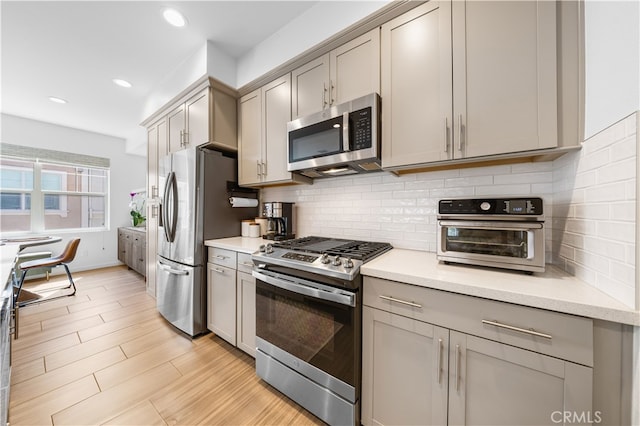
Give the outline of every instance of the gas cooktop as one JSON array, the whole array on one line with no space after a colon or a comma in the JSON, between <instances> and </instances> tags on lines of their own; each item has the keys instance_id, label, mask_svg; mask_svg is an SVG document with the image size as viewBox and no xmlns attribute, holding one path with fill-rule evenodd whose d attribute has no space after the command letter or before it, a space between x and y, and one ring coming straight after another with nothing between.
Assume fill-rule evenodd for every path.
<instances>
[{"instance_id":1,"label":"gas cooktop","mask_svg":"<svg viewBox=\"0 0 640 426\"><path fill-rule=\"evenodd\" d=\"M351 280L359 273L360 265L392 249L391 243L384 243L311 236L296 239L276 242L263 246L252 256L255 264L268 263L334 277Z\"/></svg>"}]
</instances>

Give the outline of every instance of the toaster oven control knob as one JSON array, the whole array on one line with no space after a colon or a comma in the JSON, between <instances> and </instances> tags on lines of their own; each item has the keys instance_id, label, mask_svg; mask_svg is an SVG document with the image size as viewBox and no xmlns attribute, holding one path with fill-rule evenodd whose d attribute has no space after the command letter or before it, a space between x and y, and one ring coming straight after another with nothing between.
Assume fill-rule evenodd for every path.
<instances>
[{"instance_id":1,"label":"toaster oven control knob","mask_svg":"<svg viewBox=\"0 0 640 426\"><path fill-rule=\"evenodd\" d=\"M480 204L480 209L483 211L487 211L491 208L491 204L489 202L485 201Z\"/></svg>"},{"instance_id":2,"label":"toaster oven control knob","mask_svg":"<svg viewBox=\"0 0 640 426\"><path fill-rule=\"evenodd\" d=\"M330 261L329 257L327 253L323 253L321 256L321 263L324 264L328 264Z\"/></svg>"},{"instance_id":3,"label":"toaster oven control knob","mask_svg":"<svg viewBox=\"0 0 640 426\"><path fill-rule=\"evenodd\" d=\"M266 251L265 245L261 245L259 246L259 250L262 254L263 253Z\"/></svg>"},{"instance_id":4,"label":"toaster oven control knob","mask_svg":"<svg viewBox=\"0 0 640 426\"><path fill-rule=\"evenodd\" d=\"M265 248L265 252L268 254L273 253L273 248L272 244L267 244Z\"/></svg>"},{"instance_id":5,"label":"toaster oven control knob","mask_svg":"<svg viewBox=\"0 0 640 426\"><path fill-rule=\"evenodd\" d=\"M342 264L345 269L350 269L354 267L354 264L351 258L346 258L348 259L343 260Z\"/></svg>"},{"instance_id":6,"label":"toaster oven control knob","mask_svg":"<svg viewBox=\"0 0 640 426\"><path fill-rule=\"evenodd\" d=\"M340 256L336 255L332 262L332 265L336 266L340 266L342 262Z\"/></svg>"}]
</instances>

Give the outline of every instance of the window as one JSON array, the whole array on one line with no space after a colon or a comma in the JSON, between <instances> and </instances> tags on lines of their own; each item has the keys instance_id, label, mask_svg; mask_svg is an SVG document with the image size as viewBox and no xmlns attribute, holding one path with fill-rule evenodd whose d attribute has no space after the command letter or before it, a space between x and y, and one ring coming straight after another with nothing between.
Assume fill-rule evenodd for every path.
<instances>
[{"instance_id":1,"label":"window","mask_svg":"<svg viewBox=\"0 0 640 426\"><path fill-rule=\"evenodd\" d=\"M66 164L59 162L47 161L46 156L41 155L35 159L13 158L6 156L6 144L2 144L3 156L0 160L0 210L2 217L0 224L0 232L40 232L50 230L75 229L99 229L107 226L107 216L109 177L109 169L104 167L87 166L86 164ZM74 154L67 154L80 160L84 157ZM47 150L37 150L37 154L46 154Z\"/></svg>"}]
</instances>

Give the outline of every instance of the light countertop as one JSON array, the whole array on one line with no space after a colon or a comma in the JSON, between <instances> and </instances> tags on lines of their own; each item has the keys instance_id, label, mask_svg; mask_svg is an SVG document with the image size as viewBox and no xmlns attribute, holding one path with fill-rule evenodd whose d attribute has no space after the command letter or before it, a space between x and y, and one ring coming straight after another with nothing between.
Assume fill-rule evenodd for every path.
<instances>
[{"instance_id":1,"label":"light countertop","mask_svg":"<svg viewBox=\"0 0 640 426\"><path fill-rule=\"evenodd\" d=\"M400 249L394 249L362 265L361 271L363 275L468 295L592 318L632 325L640 326L640 311L636 311L593 287L551 265L547 265L545 272L528 275L520 272L499 270L463 265L448 265L438 262L435 253Z\"/></svg>"},{"instance_id":2,"label":"light countertop","mask_svg":"<svg viewBox=\"0 0 640 426\"><path fill-rule=\"evenodd\" d=\"M205 240L205 245L211 247L226 249L249 254L259 250L260 245L263 245L274 242L271 240L267 240L262 238L240 237L231 237L219 239Z\"/></svg>"},{"instance_id":3,"label":"light countertop","mask_svg":"<svg viewBox=\"0 0 640 426\"><path fill-rule=\"evenodd\" d=\"M438 262L435 253L394 248L394 249L364 264L361 268L362 275L385 279L440 290L570 314L632 325L640 326L640 311L636 311L584 282L551 265L547 265L545 272L529 275L519 272L461 265L446 265ZM272 242L261 238L233 237L205 241L205 245L246 253L252 253L258 250L260 245Z\"/></svg>"}]
</instances>

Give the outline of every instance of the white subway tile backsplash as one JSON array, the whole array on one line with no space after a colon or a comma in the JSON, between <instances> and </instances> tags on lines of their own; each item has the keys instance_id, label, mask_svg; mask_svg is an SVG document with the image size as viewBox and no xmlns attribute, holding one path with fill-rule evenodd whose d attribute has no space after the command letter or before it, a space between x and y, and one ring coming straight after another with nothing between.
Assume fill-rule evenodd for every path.
<instances>
[{"instance_id":1,"label":"white subway tile backsplash","mask_svg":"<svg viewBox=\"0 0 640 426\"><path fill-rule=\"evenodd\" d=\"M297 236L320 235L366 239L390 242L394 247L434 252L436 248L436 220L438 200L468 197L515 196L541 196L545 202L545 211L548 260L581 279L631 306L635 303L635 268L636 184L637 118L636 113L584 142L581 150L568 153L553 161L454 169L396 175L388 172L316 180L313 185L286 186L262 189L262 201L283 201L297 203Z\"/></svg>"}]
</instances>

